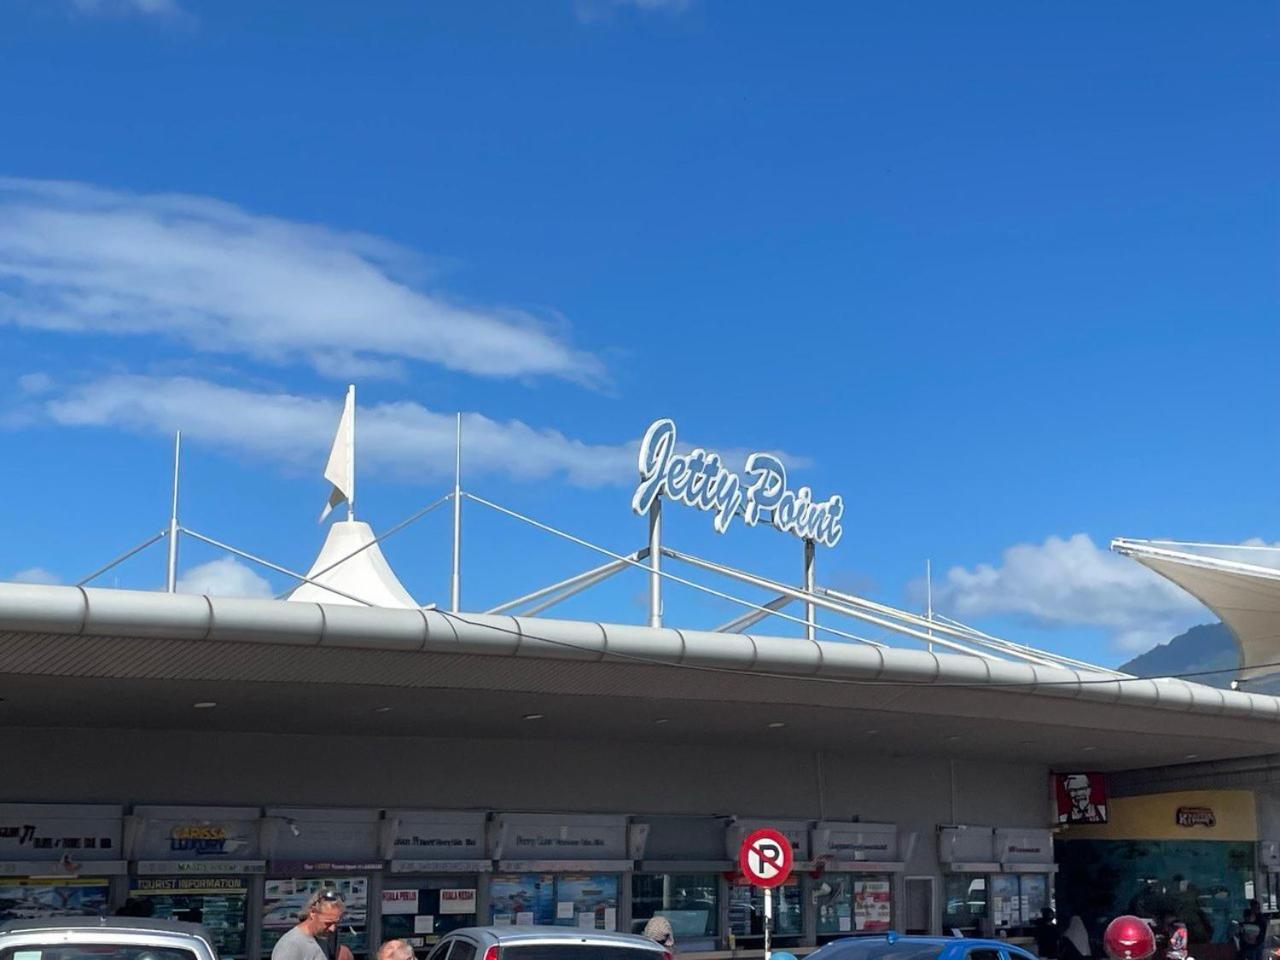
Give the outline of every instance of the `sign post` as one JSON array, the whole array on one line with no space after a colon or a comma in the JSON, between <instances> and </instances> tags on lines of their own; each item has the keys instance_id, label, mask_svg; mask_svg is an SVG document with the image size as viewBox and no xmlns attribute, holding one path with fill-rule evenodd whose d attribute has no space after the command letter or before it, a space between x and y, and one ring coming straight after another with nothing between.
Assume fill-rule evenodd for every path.
<instances>
[{"instance_id":1,"label":"sign post","mask_svg":"<svg viewBox=\"0 0 1280 960\"><path fill-rule=\"evenodd\" d=\"M789 878L793 862L792 846L788 838L780 831L770 828L764 828L753 832L745 838L739 852L739 866L751 885L762 888L764 901L764 960L770 960L770 945L773 922L773 888L782 884Z\"/></svg>"}]
</instances>

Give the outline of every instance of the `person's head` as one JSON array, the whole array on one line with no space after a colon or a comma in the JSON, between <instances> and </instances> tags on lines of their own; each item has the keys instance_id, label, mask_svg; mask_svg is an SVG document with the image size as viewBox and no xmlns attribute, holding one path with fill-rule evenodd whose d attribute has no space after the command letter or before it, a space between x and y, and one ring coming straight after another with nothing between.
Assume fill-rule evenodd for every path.
<instances>
[{"instance_id":1,"label":"person's head","mask_svg":"<svg viewBox=\"0 0 1280 960\"><path fill-rule=\"evenodd\" d=\"M300 924L312 937L327 936L335 930L342 917L345 907L344 903L339 893L331 887L324 887L312 893L304 905L300 915Z\"/></svg>"},{"instance_id":2,"label":"person's head","mask_svg":"<svg viewBox=\"0 0 1280 960\"><path fill-rule=\"evenodd\" d=\"M1122 915L1112 920L1107 926L1103 936L1103 947L1110 960L1147 960L1154 955L1156 947L1154 934L1151 928L1143 919L1130 915Z\"/></svg>"},{"instance_id":3,"label":"person's head","mask_svg":"<svg viewBox=\"0 0 1280 960\"><path fill-rule=\"evenodd\" d=\"M665 947L670 948L674 947L675 941L672 927L668 919L659 915L654 915L646 924L643 931L643 936Z\"/></svg>"},{"instance_id":4,"label":"person's head","mask_svg":"<svg viewBox=\"0 0 1280 960\"><path fill-rule=\"evenodd\" d=\"M1072 774L1065 778L1064 787L1074 806L1081 808L1087 807L1090 802L1091 794L1089 777L1085 774Z\"/></svg>"},{"instance_id":5,"label":"person's head","mask_svg":"<svg viewBox=\"0 0 1280 960\"><path fill-rule=\"evenodd\" d=\"M377 960L414 960L414 952L411 946L403 940L393 939L383 943L377 953Z\"/></svg>"}]
</instances>

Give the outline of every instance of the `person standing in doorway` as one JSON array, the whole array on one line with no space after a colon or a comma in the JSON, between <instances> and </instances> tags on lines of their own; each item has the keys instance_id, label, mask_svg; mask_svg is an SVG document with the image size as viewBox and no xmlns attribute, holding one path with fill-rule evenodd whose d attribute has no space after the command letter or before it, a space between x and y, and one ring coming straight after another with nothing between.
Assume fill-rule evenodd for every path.
<instances>
[{"instance_id":1,"label":"person standing in doorway","mask_svg":"<svg viewBox=\"0 0 1280 960\"><path fill-rule=\"evenodd\" d=\"M337 891L329 886L316 891L308 898L299 914L299 923L285 934L276 944L271 953L271 960L329 960L321 943L322 939L326 940L335 932L344 912L345 905Z\"/></svg>"}]
</instances>

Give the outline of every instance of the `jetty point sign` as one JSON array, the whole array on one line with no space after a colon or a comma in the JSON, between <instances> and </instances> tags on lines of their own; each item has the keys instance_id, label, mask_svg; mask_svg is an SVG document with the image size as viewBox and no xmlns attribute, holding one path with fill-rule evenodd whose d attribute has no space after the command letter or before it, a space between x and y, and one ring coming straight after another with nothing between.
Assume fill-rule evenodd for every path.
<instances>
[{"instance_id":1,"label":"jetty point sign","mask_svg":"<svg viewBox=\"0 0 1280 960\"><path fill-rule=\"evenodd\" d=\"M686 454L676 454L676 425L671 419L658 419L648 428L641 443L638 460L640 480L632 498L632 508L637 514L646 515L657 497L663 496L714 514L713 525L722 534L737 515L747 526L755 526L763 519L781 531L833 548L844 533L840 522L844 507L842 496L834 495L825 501L815 502L809 486L793 490L788 486L785 466L777 457L766 453L753 453L747 457L743 476L725 468L720 455L697 448Z\"/></svg>"}]
</instances>

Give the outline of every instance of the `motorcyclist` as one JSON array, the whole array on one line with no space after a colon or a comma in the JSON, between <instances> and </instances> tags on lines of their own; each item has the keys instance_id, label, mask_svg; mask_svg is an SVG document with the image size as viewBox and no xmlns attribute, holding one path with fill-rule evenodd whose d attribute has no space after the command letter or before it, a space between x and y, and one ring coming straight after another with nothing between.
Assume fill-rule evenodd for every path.
<instances>
[{"instance_id":1,"label":"motorcyclist","mask_svg":"<svg viewBox=\"0 0 1280 960\"><path fill-rule=\"evenodd\" d=\"M1107 926L1103 936L1103 946L1109 960L1149 960L1154 956L1156 949L1155 933L1146 921L1131 915L1122 915L1112 920Z\"/></svg>"}]
</instances>

